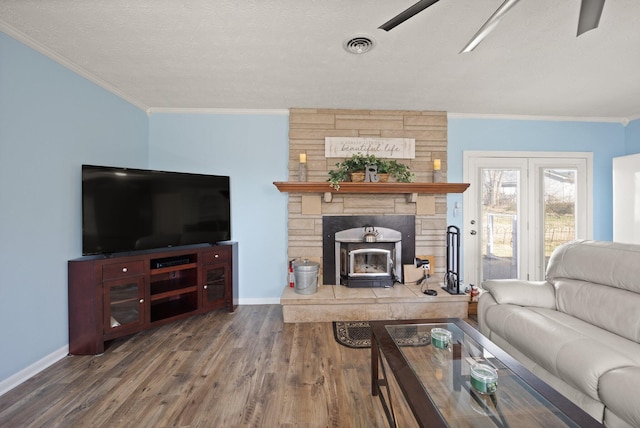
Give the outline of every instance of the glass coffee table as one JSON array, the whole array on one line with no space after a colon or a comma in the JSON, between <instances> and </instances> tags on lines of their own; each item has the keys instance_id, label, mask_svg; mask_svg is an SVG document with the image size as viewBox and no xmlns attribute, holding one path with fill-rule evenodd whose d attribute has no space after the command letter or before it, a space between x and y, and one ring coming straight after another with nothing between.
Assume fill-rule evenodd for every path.
<instances>
[{"instance_id":1,"label":"glass coffee table","mask_svg":"<svg viewBox=\"0 0 640 428\"><path fill-rule=\"evenodd\" d=\"M398 421L395 408L409 407L419 427L603 427L601 424L534 375L467 323L459 319L439 319L435 320L410 320L370 321L372 335L371 358L372 395L379 396L391 427L397 426ZM452 333L450 342L438 340L432 340L432 331L435 327ZM496 386L490 379L477 374L480 363L489 371L498 371ZM475 365L473 377L470 373Z\"/></svg>"}]
</instances>

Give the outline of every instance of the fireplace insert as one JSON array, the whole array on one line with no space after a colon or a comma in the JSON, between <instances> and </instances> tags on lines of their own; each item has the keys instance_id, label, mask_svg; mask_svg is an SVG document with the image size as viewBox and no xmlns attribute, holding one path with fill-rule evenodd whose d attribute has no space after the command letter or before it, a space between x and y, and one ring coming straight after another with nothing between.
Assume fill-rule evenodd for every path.
<instances>
[{"instance_id":1,"label":"fireplace insert","mask_svg":"<svg viewBox=\"0 0 640 428\"><path fill-rule=\"evenodd\" d=\"M322 269L325 284L345 285L351 287L386 287L396 282L402 282L402 265L413 264L415 253L415 216L409 215L359 215L341 216L325 215L322 219L322 228L323 260ZM371 275L375 272L358 272L354 269L352 273L348 265L349 259L349 251L364 248L389 250L389 275ZM361 262L367 270L380 265L387 266L386 261L380 264L379 260L382 256L378 253L368 255L368 263L364 254L354 253L354 262ZM345 253L340 250L349 248ZM372 236L372 227L376 236ZM366 273L370 275L356 275Z\"/></svg>"},{"instance_id":2,"label":"fireplace insert","mask_svg":"<svg viewBox=\"0 0 640 428\"><path fill-rule=\"evenodd\" d=\"M353 228L337 232L335 238L337 283L351 287L391 287L396 280L401 282L401 278L396 272L397 261L401 260L402 241L400 232L386 228L377 228L368 226L364 228ZM366 242L364 238L371 229L376 231L376 242Z\"/></svg>"}]
</instances>

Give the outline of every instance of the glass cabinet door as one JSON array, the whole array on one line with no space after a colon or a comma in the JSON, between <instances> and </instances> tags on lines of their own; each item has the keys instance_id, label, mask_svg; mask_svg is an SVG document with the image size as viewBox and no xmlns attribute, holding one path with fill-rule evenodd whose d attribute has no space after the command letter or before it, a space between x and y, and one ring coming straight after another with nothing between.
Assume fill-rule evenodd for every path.
<instances>
[{"instance_id":1,"label":"glass cabinet door","mask_svg":"<svg viewBox=\"0 0 640 428\"><path fill-rule=\"evenodd\" d=\"M229 276L227 265L216 265L205 268L203 286L205 305L214 305L218 303L223 304L226 298L227 280Z\"/></svg>"},{"instance_id":2,"label":"glass cabinet door","mask_svg":"<svg viewBox=\"0 0 640 428\"><path fill-rule=\"evenodd\" d=\"M143 322L143 306L144 302L142 278L128 278L104 283L105 293L105 309L104 332L108 333L117 329L135 326Z\"/></svg>"}]
</instances>

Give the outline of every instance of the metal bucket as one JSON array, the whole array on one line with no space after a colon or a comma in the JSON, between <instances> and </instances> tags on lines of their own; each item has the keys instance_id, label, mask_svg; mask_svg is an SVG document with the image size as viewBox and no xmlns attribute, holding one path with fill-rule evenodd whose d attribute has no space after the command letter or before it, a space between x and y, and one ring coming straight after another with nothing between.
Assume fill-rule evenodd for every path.
<instances>
[{"instance_id":1,"label":"metal bucket","mask_svg":"<svg viewBox=\"0 0 640 428\"><path fill-rule=\"evenodd\" d=\"M299 294L313 294L317 292L318 286L319 263L311 262L307 259L302 260L304 261L294 263L294 291Z\"/></svg>"}]
</instances>

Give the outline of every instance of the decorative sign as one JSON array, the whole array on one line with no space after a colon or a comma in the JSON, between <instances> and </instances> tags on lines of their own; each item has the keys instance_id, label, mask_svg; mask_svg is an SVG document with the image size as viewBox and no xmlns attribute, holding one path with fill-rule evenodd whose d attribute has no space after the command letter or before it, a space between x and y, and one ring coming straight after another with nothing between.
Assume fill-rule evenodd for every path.
<instances>
[{"instance_id":1,"label":"decorative sign","mask_svg":"<svg viewBox=\"0 0 640 428\"><path fill-rule=\"evenodd\" d=\"M325 157L329 158L334 157L345 158L349 158L354 154L360 153L364 155L368 155L372 154L379 158L410 159L415 159L415 139L405 138L385 138L363 137L325 137Z\"/></svg>"}]
</instances>

